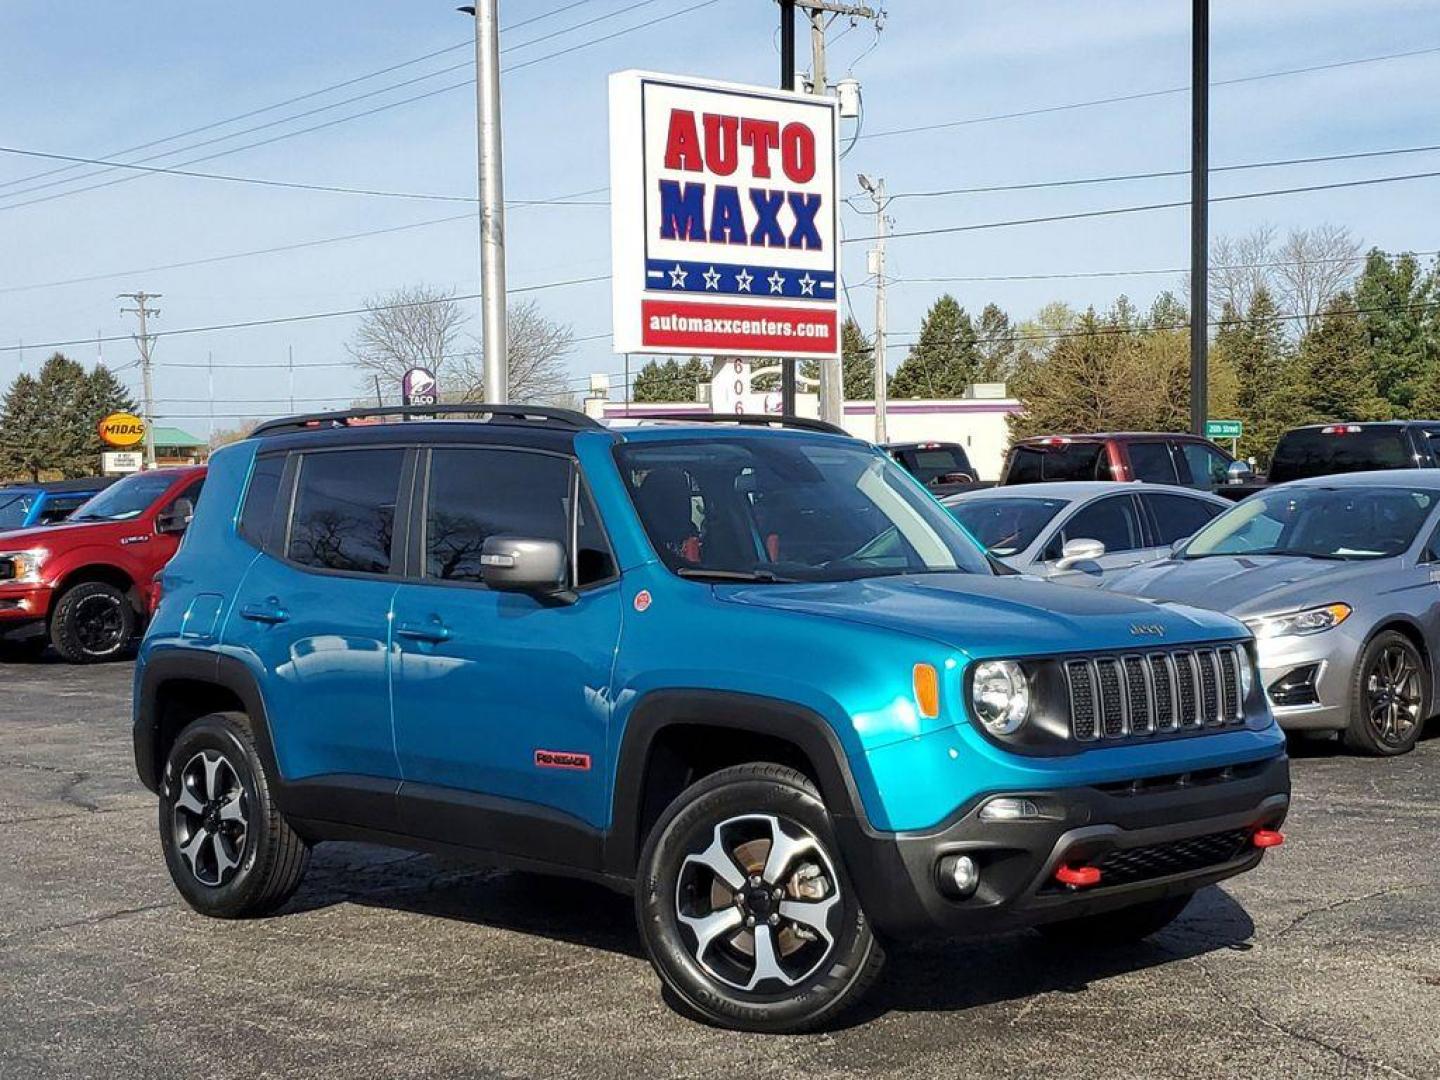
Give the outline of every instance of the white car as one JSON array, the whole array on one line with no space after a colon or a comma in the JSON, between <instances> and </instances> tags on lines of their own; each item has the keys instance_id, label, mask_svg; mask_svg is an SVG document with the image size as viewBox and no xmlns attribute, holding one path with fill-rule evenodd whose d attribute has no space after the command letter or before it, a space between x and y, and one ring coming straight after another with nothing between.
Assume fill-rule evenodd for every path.
<instances>
[{"instance_id":1,"label":"white car","mask_svg":"<svg viewBox=\"0 0 1440 1080\"><path fill-rule=\"evenodd\" d=\"M1018 571L1071 584L1096 584L1104 574L1164 558L1174 545L1235 504L1209 493L1165 485L1079 481L1003 486L953 495L941 501L989 553Z\"/></svg>"}]
</instances>

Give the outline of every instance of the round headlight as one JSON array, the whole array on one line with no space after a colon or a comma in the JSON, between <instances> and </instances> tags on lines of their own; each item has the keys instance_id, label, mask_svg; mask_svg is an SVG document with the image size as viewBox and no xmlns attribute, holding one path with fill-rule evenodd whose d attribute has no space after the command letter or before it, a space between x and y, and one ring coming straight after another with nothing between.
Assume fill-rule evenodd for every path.
<instances>
[{"instance_id":1,"label":"round headlight","mask_svg":"<svg viewBox=\"0 0 1440 1080\"><path fill-rule=\"evenodd\" d=\"M975 669L971 689L971 703L976 715L988 731L996 735L1008 735L1018 730L1028 718L1030 710L1030 692L1028 680L1017 662L1005 660L981 662Z\"/></svg>"}]
</instances>

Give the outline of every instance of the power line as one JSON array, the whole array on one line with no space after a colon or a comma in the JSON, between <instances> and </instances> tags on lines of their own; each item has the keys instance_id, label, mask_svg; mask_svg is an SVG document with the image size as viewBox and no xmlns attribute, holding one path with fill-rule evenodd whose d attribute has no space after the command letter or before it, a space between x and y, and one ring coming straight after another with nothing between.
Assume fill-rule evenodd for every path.
<instances>
[{"instance_id":1,"label":"power line","mask_svg":"<svg viewBox=\"0 0 1440 1080\"><path fill-rule=\"evenodd\" d=\"M1177 87L1125 94L1010 112L965 118L923 125L862 133L860 139L873 139L996 122L1179 94L1189 94L1189 84ZM1209 85L1213 88L1305 74L1341 68L1408 58L1440 52L1440 46L1270 72L1223 80L1212 80Z\"/></svg>"},{"instance_id":2,"label":"power line","mask_svg":"<svg viewBox=\"0 0 1440 1080\"><path fill-rule=\"evenodd\" d=\"M888 198L891 202L908 198L925 198L1070 187L1186 176L1190 175L1190 169L1176 169L1058 180L976 186L972 187L896 193ZM1440 151L1440 144L1394 148L1242 163L1212 167L1211 174L1385 157Z\"/></svg>"},{"instance_id":3,"label":"power line","mask_svg":"<svg viewBox=\"0 0 1440 1080\"><path fill-rule=\"evenodd\" d=\"M318 131L394 108L474 85L474 77L307 127L176 163L169 167L173 170ZM690 13L715 4L720 0L702 0L697 3L651 20L644 24L633 26L503 68L501 72L506 74L536 65ZM146 161L179 153L287 122L376 95L457 69L470 66L468 62L300 114L197 144L176 149L141 160ZM144 174L136 173L85 186L0 206L0 210L13 210L134 180ZM48 184L9 193L5 197L12 198L53 185ZM76 181L100 174L101 170L75 178ZM528 42L505 49L523 48Z\"/></svg>"},{"instance_id":4,"label":"power line","mask_svg":"<svg viewBox=\"0 0 1440 1080\"><path fill-rule=\"evenodd\" d=\"M888 233L890 239L959 233L1017 226L1121 215L1177 208L1190 206L1189 200L1147 204L956 226L947 226ZM1440 177L1440 171L1433 171L1314 185L1310 185L1213 197L1208 201L1212 204L1275 197L1320 191L1359 187ZM842 243L856 243L876 240L874 236L845 238Z\"/></svg>"},{"instance_id":5,"label":"power line","mask_svg":"<svg viewBox=\"0 0 1440 1080\"><path fill-rule=\"evenodd\" d=\"M451 45L399 62L267 105L240 113L171 135L112 152L103 156L112 158L146 149L230 124L353 85L462 49L469 49L474 45L469 38ZM565 12L594 0L575 0L570 3L513 24L505 29L514 30ZM68 165L63 167L0 182L1 189L71 170L76 166Z\"/></svg>"}]
</instances>

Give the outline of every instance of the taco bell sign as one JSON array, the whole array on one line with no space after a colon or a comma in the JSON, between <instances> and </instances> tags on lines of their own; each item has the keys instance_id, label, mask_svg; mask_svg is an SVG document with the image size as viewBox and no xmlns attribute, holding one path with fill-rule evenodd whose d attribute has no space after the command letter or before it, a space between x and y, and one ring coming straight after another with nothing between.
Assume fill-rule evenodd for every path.
<instances>
[{"instance_id":1,"label":"taco bell sign","mask_svg":"<svg viewBox=\"0 0 1440 1080\"><path fill-rule=\"evenodd\" d=\"M610 77L610 118L614 347L617 352L773 357L835 357L839 354L837 157L838 106L835 100L763 88L629 71Z\"/></svg>"}]
</instances>

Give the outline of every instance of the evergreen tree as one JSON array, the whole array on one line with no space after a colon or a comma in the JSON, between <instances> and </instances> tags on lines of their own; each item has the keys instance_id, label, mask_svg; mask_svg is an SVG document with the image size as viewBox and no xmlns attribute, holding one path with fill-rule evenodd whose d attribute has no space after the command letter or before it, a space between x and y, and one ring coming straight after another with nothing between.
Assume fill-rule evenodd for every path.
<instances>
[{"instance_id":1,"label":"evergreen tree","mask_svg":"<svg viewBox=\"0 0 1440 1080\"><path fill-rule=\"evenodd\" d=\"M874 369L874 345L853 318L847 318L842 327L842 340L844 399L850 401L873 399L875 390Z\"/></svg>"},{"instance_id":2,"label":"evergreen tree","mask_svg":"<svg viewBox=\"0 0 1440 1080\"><path fill-rule=\"evenodd\" d=\"M978 364L975 376L977 382L1005 382L1012 378L1015 372L1019 349L1017 334L1007 314L994 303L988 303L982 311L977 328L977 342Z\"/></svg>"},{"instance_id":3,"label":"evergreen tree","mask_svg":"<svg viewBox=\"0 0 1440 1080\"><path fill-rule=\"evenodd\" d=\"M1436 355L1435 325L1428 305L1440 297L1435 273L1425 273L1413 255L1405 254L1392 259L1376 249L1371 251L1356 286L1356 302L1365 338L1370 346L1377 390L1400 416L1409 412L1423 376L1426 357Z\"/></svg>"},{"instance_id":4,"label":"evergreen tree","mask_svg":"<svg viewBox=\"0 0 1440 1080\"><path fill-rule=\"evenodd\" d=\"M692 356L683 365L673 358L667 359L663 364L656 360L649 360L634 377L631 388L631 399L637 402L692 402L696 400L696 387L702 383L708 383L711 377L710 366L698 357Z\"/></svg>"},{"instance_id":5,"label":"evergreen tree","mask_svg":"<svg viewBox=\"0 0 1440 1080\"><path fill-rule=\"evenodd\" d=\"M922 322L919 338L890 380L890 394L896 398L953 398L963 396L975 379L979 364L978 339L971 317L951 295L945 294L935 301Z\"/></svg>"},{"instance_id":6,"label":"evergreen tree","mask_svg":"<svg viewBox=\"0 0 1440 1080\"><path fill-rule=\"evenodd\" d=\"M1024 410L1007 418L1013 439L1042 434L1103 431L1110 427L1121 379L1117 350L1121 337L1109 319L1103 321L1091 307L1081 315L1069 335L1055 341L1047 356L1025 370L1016 383L1015 394L1024 403Z\"/></svg>"},{"instance_id":7,"label":"evergreen tree","mask_svg":"<svg viewBox=\"0 0 1440 1080\"><path fill-rule=\"evenodd\" d=\"M1305 410L1313 419L1329 421L1387 419L1391 414L1389 402L1379 396L1373 359L1364 327L1351 294L1341 293L1327 307L1318 323L1302 337L1297 358L1297 371Z\"/></svg>"},{"instance_id":8,"label":"evergreen tree","mask_svg":"<svg viewBox=\"0 0 1440 1080\"><path fill-rule=\"evenodd\" d=\"M41 473L58 473L66 478L96 474L105 447L98 435L99 422L109 413L136 409L131 395L112 373L100 365L88 374L82 365L56 352L46 361L36 379L24 374L15 380L7 394L0 419L0 473L39 479Z\"/></svg>"},{"instance_id":9,"label":"evergreen tree","mask_svg":"<svg viewBox=\"0 0 1440 1080\"><path fill-rule=\"evenodd\" d=\"M1239 443L1240 454L1265 463L1280 434L1305 419L1305 400L1310 396L1305 384L1305 373L1296 361L1270 291L1261 284L1253 294L1248 312L1240 313L1227 303L1222 313L1211 354L1216 362L1226 364L1235 372L1237 418L1243 422L1244 434Z\"/></svg>"},{"instance_id":10,"label":"evergreen tree","mask_svg":"<svg viewBox=\"0 0 1440 1080\"><path fill-rule=\"evenodd\" d=\"M22 373L10 385L0 406L0 478L39 481L41 472L47 465L47 452L40 435L43 413L36 380L32 376Z\"/></svg>"}]
</instances>

